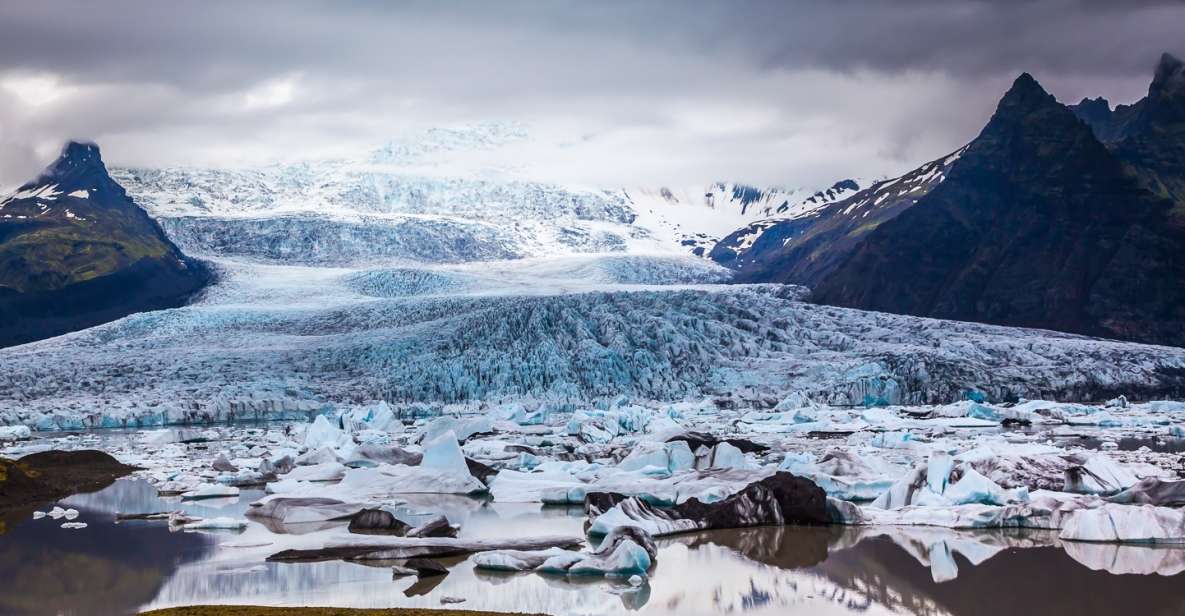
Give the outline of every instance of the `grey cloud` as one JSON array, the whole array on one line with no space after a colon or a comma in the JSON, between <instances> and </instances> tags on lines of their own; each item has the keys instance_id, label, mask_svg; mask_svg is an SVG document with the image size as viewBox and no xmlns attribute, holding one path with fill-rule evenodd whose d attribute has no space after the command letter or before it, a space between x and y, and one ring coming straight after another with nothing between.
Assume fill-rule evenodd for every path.
<instances>
[{"instance_id":1,"label":"grey cloud","mask_svg":"<svg viewBox=\"0 0 1185 616\"><path fill-rule=\"evenodd\" d=\"M63 137L97 138L114 161L139 164L218 163L230 152L265 160L378 140L391 133L439 124L506 118L597 136L572 156L602 156L600 161L570 163L597 181L631 181L719 177L782 183L826 181L827 176L889 173L941 154L972 138L1013 75L1027 69L1064 101L1101 94L1122 102L1141 96L1160 51L1178 51L1185 6L1173 1L1044 0L993 2L922 0L875 0L582 2L577 0L476 2L192 2L51 0L0 4L0 75L55 75L73 89L55 102L31 108L0 91L0 183L10 183L28 171L30 151L43 160ZM274 108L253 110L238 104L249 90L288 78L296 85L294 100ZM714 115L736 132L724 135L706 129ZM614 156L601 151L611 143L623 149Z\"/></svg>"}]
</instances>

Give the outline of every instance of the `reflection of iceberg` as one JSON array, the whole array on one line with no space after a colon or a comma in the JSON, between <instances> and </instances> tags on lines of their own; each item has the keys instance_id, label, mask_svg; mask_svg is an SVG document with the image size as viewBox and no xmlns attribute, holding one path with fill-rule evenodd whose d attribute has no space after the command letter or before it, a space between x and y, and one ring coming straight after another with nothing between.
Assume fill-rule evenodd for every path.
<instances>
[{"instance_id":1,"label":"reflection of iceberg","mask_svg":"<svg viewBox=\"0 0 1185 616\"><path fill-rule=\"evenodd\" d=\"M1119 544L1076 542L1065 542L1061 545L1074 560L1093 570L1105 571L1114 574L1130 574L1171 576L1185 572L1185 549L1177 547L1170 548L1164 547Z\"/></svg>"},{"instance_id":2,"label":"reflection of iceberg","mask_svg":"<svg viewBox=\"0 0 1185 616\"><path fill-rule=\"evenodd\" d=\"M1042 547L1056 544L1056 538L1052 533L1027 531L957 532L932 527L865 527L857 530L858 541L875 537L887 537L921 564L930 568L933 581L940 583L955 579L959 572L953 554L959 554L974 566L978 566L1006 549Z\"/></svg>"}]
</instances>

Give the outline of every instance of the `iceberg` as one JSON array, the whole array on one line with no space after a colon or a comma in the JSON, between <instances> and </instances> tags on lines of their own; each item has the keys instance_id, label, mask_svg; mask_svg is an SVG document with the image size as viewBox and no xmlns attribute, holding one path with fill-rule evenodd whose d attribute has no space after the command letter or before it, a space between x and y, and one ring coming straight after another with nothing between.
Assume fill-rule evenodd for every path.
<instances>
[{"instance_id":1,"label":"iceberg","mask_svg":"<svg viewBox=\"0 0 1185 616\"><path fill-rule=\"evenodd\" d=\"M1080 541L1126 543L1154 543L1185 544L1185 510L1149 505L1125 505L1108 503L1096 508L1078 510L1070 512L1065 520L1059 538L1068 541Z\"/></svg>"}]
</instances>

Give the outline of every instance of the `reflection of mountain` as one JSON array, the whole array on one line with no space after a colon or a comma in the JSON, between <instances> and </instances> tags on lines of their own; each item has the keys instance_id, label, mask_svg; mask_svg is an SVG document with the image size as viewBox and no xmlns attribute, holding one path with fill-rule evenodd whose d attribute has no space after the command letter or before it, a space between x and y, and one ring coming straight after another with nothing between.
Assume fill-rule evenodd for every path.
<instances>
[{"instance_id":1,"label":"reflection of mountain","mask_svg":"<svg viewBox=\"0 0 1185 616\"><path fill-rule=\"evenodd\" d=\"M959 577L942 583L933 582L930 570L889 538L875 538L833 554L815 570L844 586L868 592L876 601L891 605L898 604L903 612L918 614L951 614L955 616L994 616L1000 614L1073 614L1077 616L1099 616L1123 613L1164 616L1185 613L1185 596L1180 592L1182 576L1118 576L1084 567L1059 548L1054 546L1006 550L974 567L961 553L955 555L959 565Z\"/></svg>"},{"instance_id":2,"label":"reflection of mountain","mask_svg":"<svg viewBox=\"0 0 1185 616\"><path fill-rule=\"evenodd\" d=\"M76 616L134 613L139 606L151 600L180 564L202 558L211 548L209 540L201 534L171 533L162 525L131 524L117 525L110 523L110 518L85 509L80 519L91 524L85 529L69 531L59 528L59 523L48 519L25 521L13 532L0 537L0 576L4 590L0 594L0 613L8 615L58 614Z\"/></svg>"},{"instance_id":3,"label":"reflection of mountain","mask_svg":"<svg viewBox=\"0 0 1185 616\"><path fill-rule=\"evenodd\" d=\"M1040 614L1088 616L1122 613L1162 616L1185 613L1185 596L1180 591L1183 576L1177 568L1150 569L1163 575L1118 575L1102 570L1121 560L1127 571L1143 571L1139 564L1173 562L1185 551L1128 546L1128 553L1116 556L1118 546L1068 545L1062 550L1053 534L1035 532L955 533L922 528L805 528L785 527L702 533L671 538L665 544L681 543L694 550L725 547L756 563L818 576L840 589L833 593L847 610L857 611L884 606L895 612L923 616L993 616L999 614ZM958 575L937 583L932 565L942 570L945 558ZM1099 558L1090 558L1094 550L1102 553Z\"/></svg>"}]
</instances>

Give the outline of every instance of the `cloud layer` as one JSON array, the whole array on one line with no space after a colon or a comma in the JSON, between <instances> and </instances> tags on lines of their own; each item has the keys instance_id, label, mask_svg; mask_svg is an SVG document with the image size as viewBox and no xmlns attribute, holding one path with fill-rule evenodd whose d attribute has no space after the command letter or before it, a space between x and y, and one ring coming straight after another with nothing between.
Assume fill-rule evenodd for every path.
<instances>
[{"instance_id":1,"label":"cloud layer","mask_svg":"<svg viewBox=\"0 0 1185 616\"><path fill-rule=\"evenodd\" d=\"M1185 22L1185 5L1172 1L1045 0L990 2L914 0L582 2L576 0L479 2L194 2L52 0L0 4L0 186L19 182L36 171L67 137L98 140L111 163L129 165L234 165L348 154L423 128L493 121L521 121L544 144L514 163L545 179L603 185L663 185L726 179L762 184L815 185L842 177L894 173L949 152L975 136L1013 76L1028 70L1064 102L1099 94L1123 103L1142 96L1161 51L1181 52L1179 25Z\"/></svg>"}]
</instances>

